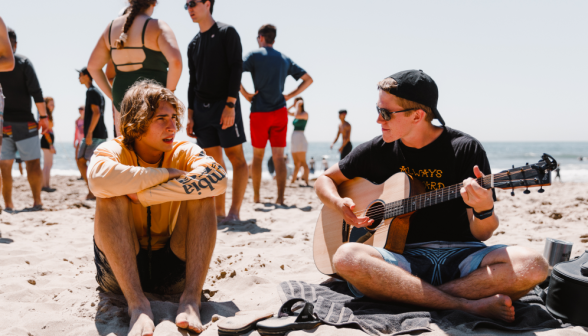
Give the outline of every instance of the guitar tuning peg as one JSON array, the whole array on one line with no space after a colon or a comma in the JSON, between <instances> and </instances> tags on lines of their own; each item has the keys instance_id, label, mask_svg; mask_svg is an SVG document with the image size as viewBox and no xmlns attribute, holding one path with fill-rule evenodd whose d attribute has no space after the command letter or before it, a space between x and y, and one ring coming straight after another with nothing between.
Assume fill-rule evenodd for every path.
<instances>
[{"instance_id":1,"label":"guitar tuning peg","mask_svg":"<svg viewBox=\"0 0 588 336\"><path fill-rule=\"evenodd\" d=\"M514 189L513 187L513 190L511 192L511 196L515 196Z\"/></svg>"},{"instance_id":2,"label":"guitar tuning peg","mask_svg":"<svg viewBox=\"0 0 588 336\"><path fill-rule=\"evenodd\" d=\"M545 191L542 187L542 185L538 191L538 193L543 193Z\"/></svg>"},{"instance_id":3,"label":"guitar tuning peg","mask_svg":"<svg viewBox=\"0 0 588 336\"><path fill-rule=\"evenodd\" d=\"M530 194L530 191L527 189L522 193L526 194Z\"/></svg>"},{"instance_id":4,"label":"guitar tuning peg","mask_svg":"<svg viewBox=\"0 0 588 336\"><path fill-rule=\"evenodd\" d=\"M525 165L529 165L528 161Z\"/></svg>"}]
</instances>

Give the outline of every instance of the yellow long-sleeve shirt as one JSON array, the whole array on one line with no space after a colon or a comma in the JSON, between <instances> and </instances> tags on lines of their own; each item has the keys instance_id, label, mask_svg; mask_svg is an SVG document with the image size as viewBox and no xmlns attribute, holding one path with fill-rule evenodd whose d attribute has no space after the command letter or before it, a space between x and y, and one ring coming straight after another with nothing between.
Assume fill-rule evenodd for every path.
<instances>
[{"instance_id":1,"label":"yellow long-sleeve shirt","mask_svg":"<svg viewBox=\"0 0 588 336\"><path fill-rule=\"evenodd\" d=\"M159 163L152 164L145 162L139 158L140 167L137 166L137 155L122 144L122 136L102 144L98 147L91 158L88 170L88 182L90 189L95 196L101 198L107 198L136 193L141 204L132 204L133 220L141 247L146 249L148 244L147 219L147 206L151 206L151 217L152 249L156 250L164 247L171 235L177 220L181 202L215 196L225 193L227 182L226 173L223 167L206 154L199 146L185 141L175 142L171 151L165 153L162 168L158 168ZM166 168L174 168L189 172L186 176L176 179L169 180L169 174Z\"/></svg>"}]
</instances>

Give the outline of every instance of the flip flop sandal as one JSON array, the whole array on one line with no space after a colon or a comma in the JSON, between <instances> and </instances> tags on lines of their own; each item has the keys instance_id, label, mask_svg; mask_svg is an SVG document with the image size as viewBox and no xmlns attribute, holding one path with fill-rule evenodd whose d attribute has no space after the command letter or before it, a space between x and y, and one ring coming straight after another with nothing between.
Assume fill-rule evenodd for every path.
<instances>
[{"instance_id":1,"label":"flip flop sandal","mask_svg":"<svg viewBox=\"0 0 588 336\"><path fill-rule=\"evenodd\" d=\"M266 310L256 310L252 311L241 311L237 312L235 316L226 318L219 321L217 325L219 331L219 335L223 336L227 336L240 335L245 334L252 330L256 327L257 322L269 318L273 316L273 312Z\"/></svg>"},{"instance_id":2,"label":"flip flop sandal","mask_svg":"<svg viewBox=\"0 0 588 336\"><path fill-rule=\"evenodd\" d=\"M281 307L277 317L274 317L257 323L257 329L261 336L271 336L284 335L290 331L301 330L308 330L316 328L322 323L314 313L314 307L312 303L300 298L297 298L286 301ZM300 313L293 313L292 308L297 302L306 302Z\"/></svg>"}]
</instances>

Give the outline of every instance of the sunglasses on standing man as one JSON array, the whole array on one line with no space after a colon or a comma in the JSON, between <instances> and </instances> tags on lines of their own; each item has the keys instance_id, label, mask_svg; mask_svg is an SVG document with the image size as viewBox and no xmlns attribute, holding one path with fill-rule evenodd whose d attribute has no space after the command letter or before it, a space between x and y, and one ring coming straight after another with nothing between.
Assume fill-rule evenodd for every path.
<instances>
[{"instance_id":1,"label":"sunglasses on standing man","mask_svg":"<svg viewBox=\"0 0 588 336\"><path fill-rule=\"evenodd\" d=\"M186 9L184 10L189 10L187 9L192 8L196 6L198 2L199 3L204 3L205 1L206 0L202 1L203 0L199 1L191 1L185 4L184 8Z\"/></svg>"}]
</instances>

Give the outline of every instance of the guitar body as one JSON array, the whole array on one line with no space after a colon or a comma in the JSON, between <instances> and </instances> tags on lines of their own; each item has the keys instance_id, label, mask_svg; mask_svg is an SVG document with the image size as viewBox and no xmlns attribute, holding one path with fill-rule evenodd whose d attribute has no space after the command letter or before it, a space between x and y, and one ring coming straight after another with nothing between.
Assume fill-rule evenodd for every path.
<instances>
[{"instance_id":1,"label":"guitar body","mask_svg":"<svg viewBox=\"0 0 588 336\"><path fill-rule=\"evenodd\" d=\"M412 212L401 216L384 219L384 204L404 199L421 193L425 191L424 186L417 180L404 173L400 172L390 177L387 181L378 185L362 178L356 178L343 183L338 187L339 195L350 198L355 202L355 212L367 209L367 211L357 215L367 215L376 221L368 228L356 228L345 223L342 215L336 210L326 206L323 207L319 216L314 233L313 252L315 264L320 272L327 275L332 275L336 273L333 267L332 259L338 248L346 242L356 242L386 249L393 252L399 253L403 252L409 227L409 220Z\"/></svg>"}]
</instances>

